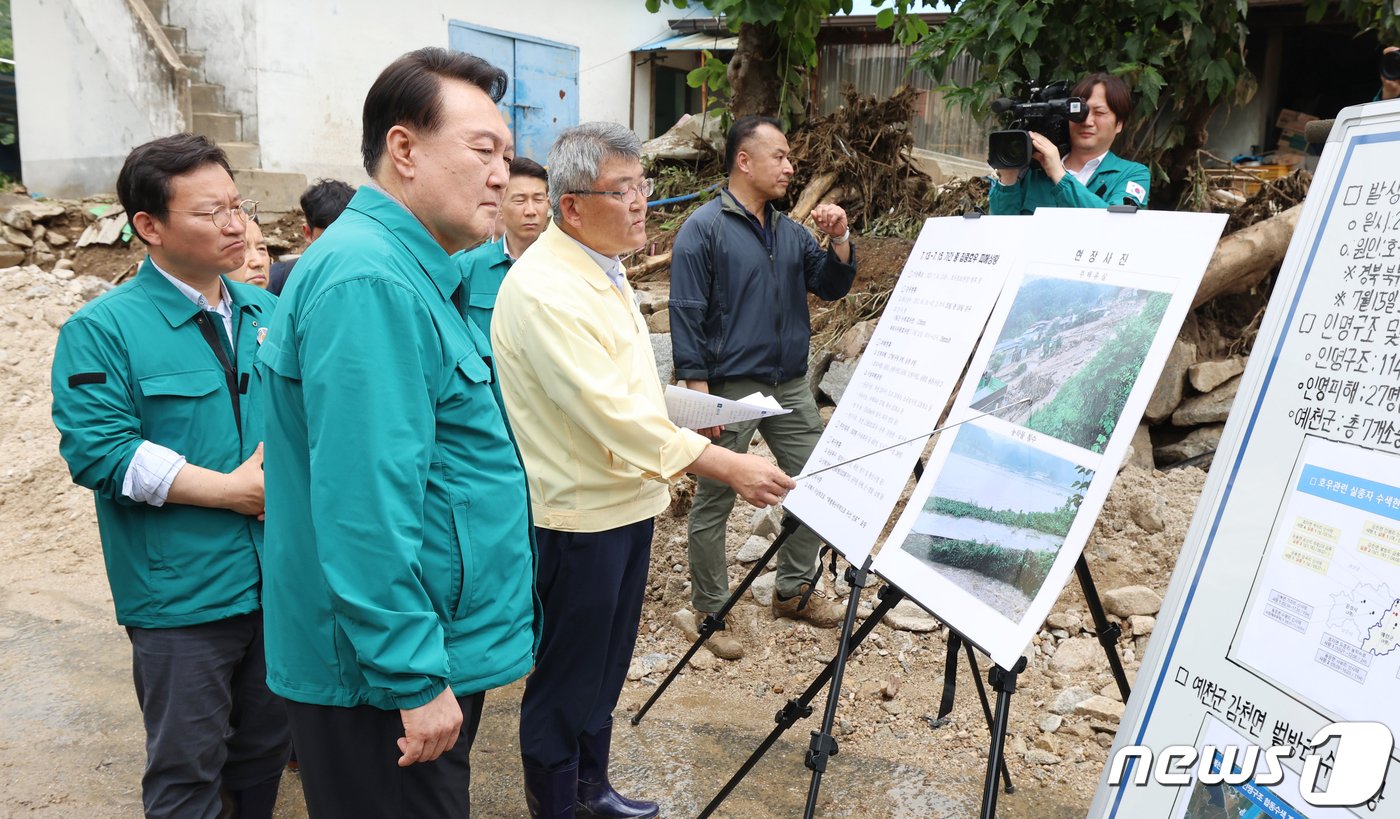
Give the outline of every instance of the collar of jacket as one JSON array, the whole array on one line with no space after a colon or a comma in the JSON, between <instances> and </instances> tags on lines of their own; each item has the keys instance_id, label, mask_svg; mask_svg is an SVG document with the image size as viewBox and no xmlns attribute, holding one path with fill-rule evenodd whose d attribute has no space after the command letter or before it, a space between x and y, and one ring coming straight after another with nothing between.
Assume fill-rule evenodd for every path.
<instances>
[{"instance_id":1,"label":"collar of jacket","mask_svg":"<svg viewBox=\"0 0 1400 819\"><path fill-rule=\"evenodd\" d=\"M1126 165L1126 161L1117 157L1112 151L1108 151L1100 162L1094 173L1089 180L1089 184L1084 185L1086 188L1101 176L1107 174L1114 174L1122 171Z\"/></svg>"},{"instance_id":2,"label":"collar of jacket","mask_svg":"<svg viewBox=\"0 0 1400 819\"><path fill-rule=\"evenodd\" d=\"M135 281L145 292L172 328L179 327L199 313L201 308L191 300L160 273L148 255L143 261L138 271ZM226 277L222 277L229 294L232 307L235 313L241 310L251 309L261 312L260 306L249 302L243 298L242 288L246 285L230 282Z\"/></svg>"},{"instance_id":3,"label":"collar of jacket","mask_svg":"<svg viewBox=\"0 0 1400 819\"><path fill-rule=\"evenodd\" d=\"M359 212L381 224L412 254L434 284L444 300L448 300L462 283L462 277L452 259L430 234L419 219L403 205L369 185L361 185L346 208Z\"/></svg>"},{"instance_id":4,"label":"collar of jacket","mask_svg":"<svg viewBox=\"0 0 1400 819\"><path fill-rule=\"evenodd\" d=\"M759 227L758 218L739 202L727 186L721 189L720 193L721 209L741 216L756 227ZM765 203L764 207L766 218L766 227L771 231L776 220L783 214L770 202Z\"/></svg>"},{"instance_id":5,"label":"collar of jacket","mask_svg":"<svg viewBox=\"0 0 1400 819\"><path fill-rule=\"evenodd\" d=\"M583 250L578 241L563 231L552 218L546 229L531 247L532 250L535 245L543 245L543 250L575 270L595 289L601 291L614 289L611 281L596 261Z\"/></svg>"}]
</instances>

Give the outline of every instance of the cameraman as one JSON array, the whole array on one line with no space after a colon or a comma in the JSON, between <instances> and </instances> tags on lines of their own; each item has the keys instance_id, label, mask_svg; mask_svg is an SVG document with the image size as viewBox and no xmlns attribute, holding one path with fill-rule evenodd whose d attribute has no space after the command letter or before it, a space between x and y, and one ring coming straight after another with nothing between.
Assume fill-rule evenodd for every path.
<instances>
[{"instance_id":1,"label":"cameraman","mask_svg":"<svg viewBox=\"0 0 1400 819\"><path fill-rule=\"evenodd\" d=\"M1071 95L1084 100L1088 115L1082 123L1069 122L1071 149L1062 159L1057 148L1045 135L1031 131L1034 163L1024 169L998 169L989 197L992 215L1031 214L1039 207L1106 208L1112 205L1129 204L1146 207L1151 173L1146 166L1117 157L1109 149L1117 134L1121 132L1131 107L1130 90L1121 78L1100 72L1088 75L1072 88Z\"/></svg>"}]
</instances>

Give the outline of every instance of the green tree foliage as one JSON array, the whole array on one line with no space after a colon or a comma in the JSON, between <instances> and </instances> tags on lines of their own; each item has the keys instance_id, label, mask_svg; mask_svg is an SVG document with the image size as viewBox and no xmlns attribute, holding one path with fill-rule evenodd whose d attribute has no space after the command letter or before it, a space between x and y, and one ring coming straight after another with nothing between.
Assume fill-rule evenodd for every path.
<instances>
[{"instance_id":1,"label":"green tree foliage","mask_svg":"<svg viewBox=\"0 0 1400 819\"><path fill-rule=\"evenodd\" d=\"M1049 512L1022 511L1013 509L991 509L972 503L941 497L931 497L925 505L927 511L956 518L969 518L1003 525L1015 528L1028 529L1059 537L1066 537L1078 508L1078 503L1072 495L1061 507Z\"/></svg>"},{"instance_id":2,"label":"green tree foliage","mask_svg":"<svg viewBox=\"0 0 1400 819\"><path fill-rule=\"evenodd\" d=\"M1253 96L1258 84L1245 65L1248 0L949 0L952 16L920 43L915 60L941 82L948 75L957 58L966 53L982 63L980 78L968 88L942 88L953 99L984 115L992 99L1005 96L1022 98L1029 84L1078 78L1097 70L1122 76L1136 91L1137 105L1117 147L1154 170L1153 205L1174 207L1183 194L1183 183L1207 137L1206 125L1215 108L1228 102L1243 104ZM1389 0L1304 0L1311 22L1331 13L1396 43L1400 30Z\"/></svg>"},{"instance_id":3,"label":"green tree foliage","mask_svg":"<svg viewBox=\"0 0 1400 819\"><path fill-rule=\"evenodd\" d=\"M730 30L738 35L739 43L728 65L706 50L703 65L687 76L691 87L706 86L718 99L727 103L730 112L735 118L753 114L781 117L792 125L803 118L806 99L806 76L817 65L817 34L824 19L839 12L850 14L853 0L695 0L712 15L723 17ZM890 7L879 9L877 27L892 30L895 41L910 46L929 34L929 26L920 18L907 12L917 5L935 5L937 0L888 0ZM645 0L648 11L658 13L664 2L680 10L688 7L692 0ZM875 0L877 8L887 0Z\"/></svg>"},{"instance_id":4,"label":"green tree foliage","mask_svg":"<svg viewBox=\"0 0 1400 819\"><path fill-rule=\"evenodd\" d=\"M1168 183L1184 177L1185 164L1206 141L1205 125L1215 108L1229 99L1241 104L1251 99L1257 84L1244 64L1247 0L1083 0L1074 3L1051 0L953 0L950 19L921 42L915 60L940 81L947 77L958 55L973 55L982 65L978 81L966 88L946 88L949 98L983 114L993 99L1005 96L1023 99L1029 85L1061 79L1075 80L1090 72L1104 70L1122 76L1137 93L1137 104L1118 146L1123 152L1150 165L1154 172L1153 199L1158 202L1171 193Z\"/></svg>"},{"instance_id":5,"label":"green tree foliage","mask_svg":"<svg viewBox=\"0 0 1400 819\"><path fill-rule=\"evenodd\" d=\"M1151 293L1142 310L1124 323L1107 343L1057 391L1048 404L1032 413L1026 425L1030 428L1095 452L1102 452L1117 423L1119 416L1134 385L1170 300L1170 294Z\"/></svg>"}]
</instances>

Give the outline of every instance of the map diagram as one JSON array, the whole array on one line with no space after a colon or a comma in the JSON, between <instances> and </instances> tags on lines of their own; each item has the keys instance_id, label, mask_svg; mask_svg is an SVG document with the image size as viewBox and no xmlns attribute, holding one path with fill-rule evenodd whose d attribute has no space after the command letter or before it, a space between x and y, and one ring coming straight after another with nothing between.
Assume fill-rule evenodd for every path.
<instances>
[{"instance_id":1,"label":"map diagram","mask_svg":"<svg viewBox=\"0 0 1400 819\"><path fill-rule=\"evenodd\" d=\"M1327 618L1327 625L1350 638L1365 651L1376 656L1387 654L1397 648L1397 637L1400 633L1400 599L1384 584L1379 585L1357 584L1351 591L1330 594L1333 602Z\"/></svg>"}]
</instances>

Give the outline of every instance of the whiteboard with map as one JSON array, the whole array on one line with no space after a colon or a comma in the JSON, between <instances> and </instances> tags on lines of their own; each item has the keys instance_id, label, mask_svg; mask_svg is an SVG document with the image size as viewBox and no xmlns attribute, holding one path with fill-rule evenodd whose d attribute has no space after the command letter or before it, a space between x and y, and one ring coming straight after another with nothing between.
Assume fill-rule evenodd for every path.
<instances>
[{"instance_id":1,"label":"whiteboard with map","mask_svg":"<svg viewBox=\"0 0 1400 819\"><path fill-rule=\"evenodd\" d=\"M1400 565L1400 488L1376 476L1397 475L1400 456L1310 436L1306 437L1284 501L1274 521L1272 536L1229 656L1272 680L1276 685L1338 720L1375 720L1387 723L1394 734L1400 735Z\"/></svg>"}]
</instances>

